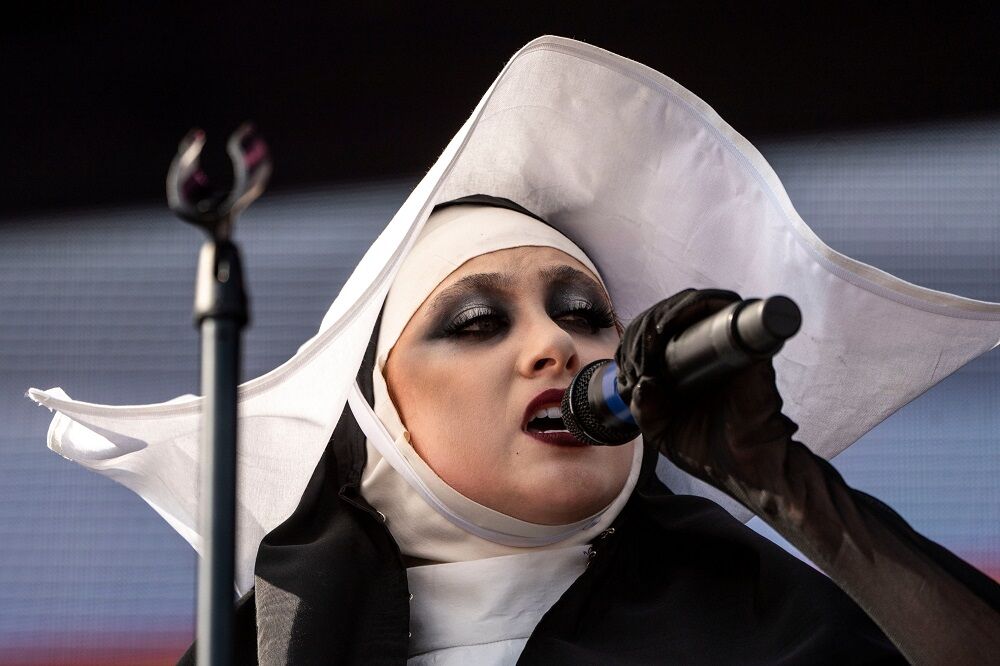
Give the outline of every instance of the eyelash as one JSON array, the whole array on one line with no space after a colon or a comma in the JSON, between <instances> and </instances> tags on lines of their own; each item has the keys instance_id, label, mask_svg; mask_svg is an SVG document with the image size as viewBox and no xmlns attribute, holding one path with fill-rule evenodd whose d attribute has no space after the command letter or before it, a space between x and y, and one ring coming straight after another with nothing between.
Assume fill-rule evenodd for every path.
<instances>
[{"instance_id":1,"label":"eyelash","mask_svg":"<svg viewBox=\"0 0 1000 666\"><path fill-rule=\"evenodd\" d=\"M603 302L593 303L585 301L578 301L573 303L572 307L558 314L555 318L562 318L573 315L582 316L589 328L589 333L594 334L603 329L616 327L618 323L614 312L609 304Z\"/></svg>"},{"instance_id":2,"label":"eyelash","mask_svg":"<svg viewBox=\"0 0 1000 666\"><path fill-rule=\"evenodd\" d=\"M453 320L446 325L443 331L446 337L464 337L485 339L497 334L500 328L509 324L507 317L492 308L484 306L477 306L460 312ZM584 301L577 301L572 307L552 315L553 319L558 320L573 316L583 318L586 328L586 333L595 334L604 329L618 326L617 317L609 305L605 303L594 304ZM475 324L484 322L491 322L497 325L490 330L470 330Z\"/></svg>"},{"instance_id":3,"label":"eyelash","mask_svg":"<svg viewBox=\"0 0 1000 666\"><path fill-rule=\"evenodd\" d=\"M467 330L478 322L491 321L506 324L506 318L502 316L493 309L485 306L477 306L461 311L444 328L445 335L449 337L487 337L495 332L477 331Z\"/></svg>"}]
</instances>

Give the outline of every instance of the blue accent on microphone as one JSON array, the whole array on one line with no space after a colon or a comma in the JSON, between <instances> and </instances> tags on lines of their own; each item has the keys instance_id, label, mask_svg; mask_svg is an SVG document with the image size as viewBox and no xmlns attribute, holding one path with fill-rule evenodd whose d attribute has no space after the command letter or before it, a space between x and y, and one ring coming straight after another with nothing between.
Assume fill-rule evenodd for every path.
<instances>
[{"instance_id":1,"label":"blue accent on microphone","mask_svg":"<svg viewBox=\"0 0 1000 666\"><path fill-rule=\"evenodd\" d=\"M616 362L612 361L602 369L601 385L603 397L605 404L614 417L625 423L636 426L636 422L628 407L618 393L616 380L618 369Z\"/></svg>"}]
</instances>

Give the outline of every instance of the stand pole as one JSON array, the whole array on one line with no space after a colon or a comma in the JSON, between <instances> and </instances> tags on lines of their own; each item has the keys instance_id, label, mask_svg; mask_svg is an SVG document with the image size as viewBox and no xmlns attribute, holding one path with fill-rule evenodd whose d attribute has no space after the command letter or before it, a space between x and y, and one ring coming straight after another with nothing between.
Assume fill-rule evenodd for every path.
<instances>
[{"instance_id":1,"label":"stand pole","mask_svg":"<svg viewBox=\"0 0 1000 666\"><path fill-rule=\"evenodd\" d=\"M205 143L205 133L195 128L184 137L167 174L166 190L169 206L180 218L203 229L209 235L200 252L195 288L194 320L201 333L201 386L204 400L201 418L199 501L198 528L203 540L198 571L196 662L200 666L230 666L234 663L235 641L235 557L237 442L237 396L241 351L241 333L250 318L238 248L230 239L236 216L263 192L271 172L270 152L251 124L244 124L231 135L226 145L233 167L233 187L227 193L214 190L200 164L200 155Z\"/></svg>"},{"instance_id":2,"label":"stand pole","mask_svg":"<svg viewBox=\"0 0 1000 666\"><path fill-rule=\"evenodd\" d=\"M237 432L237 402L242 330L248 320L247 305L237 247L229 241L207 241L201 251L194 315L201 332L202 392L205 398L202 416L202 431L199 524L204 540L198 575L197 642L196 663L217 666L230 666L234 660L234 644L235 514Z\"/></svg>"}]
</instances>

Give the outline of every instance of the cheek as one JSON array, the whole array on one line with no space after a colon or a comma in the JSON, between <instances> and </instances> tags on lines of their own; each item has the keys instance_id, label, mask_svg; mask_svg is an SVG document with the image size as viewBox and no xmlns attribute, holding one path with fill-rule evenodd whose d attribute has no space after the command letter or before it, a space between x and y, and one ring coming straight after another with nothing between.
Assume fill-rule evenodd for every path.
<instances>
[{"instance_id":1,"label":"cheek","mask_svg":"<svg viewBox=\"0 0 1000 666\"><path fill-rule=\"evenodd\" d=\"M620 342L620 338L614 329L608 329L598 336L594 337L581 337L576 339L576 343L583 364L599 359L613 358Z\"/></svg>"},{"instance_id":2,"label":"cheek","mask_svg":"<svg viewBox=\"0 0 1000 666\"><path fill-rule=\"evenodd\" d=\"M500 370L502 363L494 358L463 359L455 354L432 352L413 355L399 364L407 369L405 375L392 374L390 390L403 422L411 434L412 444L419 455L443 477L449 469L468 468L473 461L496 452L493 440L509 440L511 435L505 431L507 397L504 388L509 386L510 377Z\"/></svg>"}]
</instances>

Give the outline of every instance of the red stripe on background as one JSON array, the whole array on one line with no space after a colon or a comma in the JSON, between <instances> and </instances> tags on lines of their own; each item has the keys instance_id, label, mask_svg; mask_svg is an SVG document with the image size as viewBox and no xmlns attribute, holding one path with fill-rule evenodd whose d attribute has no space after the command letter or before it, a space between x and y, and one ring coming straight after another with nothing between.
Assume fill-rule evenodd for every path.
<instances>
[{"instance_id":1,"label":"red stripe on background","mask_svg":"<svg viewBox=\"0 0 1000 666\"><path fill-rule=\"evenodd\" d=\"M175 666L178 660L188 646L179 646L173 649L153 652L144 650L136 652L120 650L69 652L55 652L47 650L32 650L30 654L13 655L4 650L0 652L0 662L7 666Z\"/></svg>"},{"instance_id":2,"label":"red stripe on background","mask_svg":"<svg viewBox=\"0 0 1000 666\"><path fill-rule=\"evenodd\" d=\"M193 633L186 631L168 634L158 632L149 634L121 633L91 634L75 636L65 634L53 635L38 635L33 642L28 640L19 640L17 646L0 646L0 665L9 666L173 666L193 641Z\"/></svg>"}]
</instances>

